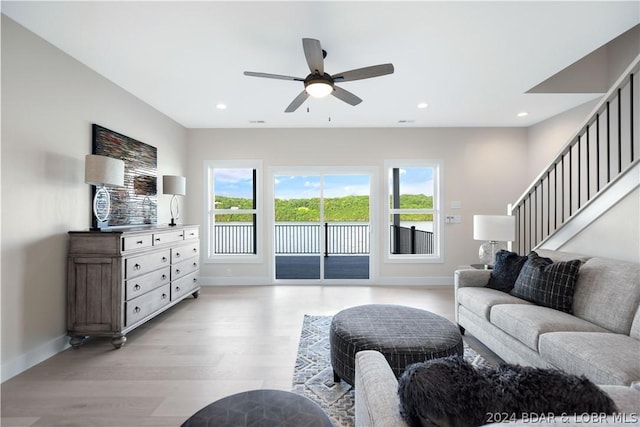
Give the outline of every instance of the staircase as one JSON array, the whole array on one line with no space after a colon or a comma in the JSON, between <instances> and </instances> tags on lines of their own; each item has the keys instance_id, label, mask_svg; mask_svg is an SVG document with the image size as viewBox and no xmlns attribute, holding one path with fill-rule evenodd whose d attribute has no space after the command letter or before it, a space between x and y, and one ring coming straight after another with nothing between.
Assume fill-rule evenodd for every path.
<instances>
[{"instance_id":1,"label":"staircase","mask_svg":"<svg viewBox=\"0 0 640 427\"><path fill-rule=\"evenodd\" d=\"M639 55L627 69L557 156L511 207L511 214L516 217L516 238L512 250L525 254L536 248L559 249L627 197L636 197L635 192L640 185L640 153L639 116L640 92L637 77L640 66ZM637 224L640 218L627 218Z\"/></svg>"}]
</instances>

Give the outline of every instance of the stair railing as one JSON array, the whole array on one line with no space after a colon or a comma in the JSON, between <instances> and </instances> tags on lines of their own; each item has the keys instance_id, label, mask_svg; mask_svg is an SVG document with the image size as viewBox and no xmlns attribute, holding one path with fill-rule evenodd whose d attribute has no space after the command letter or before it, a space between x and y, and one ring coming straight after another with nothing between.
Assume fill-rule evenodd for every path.
<instances>
[{"instance_id":1,"label":"stair railing","mask_svg":"<svg viewBox=\"0 0 640 427\"><path fill-rule=\"evenodd\" d=\"M635 81L640 65L639 55L604 97L591 114L547 168L538 176L524 193L511 207L511 212L516 218L516 239L512 249L520 253L527 253L540 245L565 224L599 194L638 162L639 142L638 128L640 119L636 109L639 102L639 92L638 85Z\"/></svg>"}]
</instances>

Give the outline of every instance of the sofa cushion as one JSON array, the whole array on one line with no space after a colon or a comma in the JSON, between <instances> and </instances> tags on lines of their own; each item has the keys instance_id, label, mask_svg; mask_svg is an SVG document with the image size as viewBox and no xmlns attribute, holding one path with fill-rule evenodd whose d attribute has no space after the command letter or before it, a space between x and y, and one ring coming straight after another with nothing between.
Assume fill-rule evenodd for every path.
<instances>
[{"instance_id":1,"label":"sofa cushion","mask_svg":"<svg viewBox=\"0 0 640 427\"><path fill-rule=\"evenodd\" d=\"M489 281L487 285L488 288L494 289L505 292L509 292L512 290L522 268L527 259L527 256L521 256L516 253L505 250L501 250L496 253L495 258L494 266L491 271Z\"/></svg>"},{"instance_id":2,"label":"sofa cushion","mask_svg":"<svg viewBox=\"0 0 640 427\"><path fill-rule=\"evenodd\" d=\"M583 374L593 381L600 384L611 384L628 385L632 382L640 380L640 341L621 334L590 332L554 332L542 334L539 347L541 356L555 366L573 374Z\"/></svg>"},{"instance_id":3,"label":"sofa cushion","mask_svg":"<svg viewBox=\"0 0 640 427\"><path fill-rule=\"evenodd\" d=\"M633 338L640 340L640 306L639 306L635 314L631 328L630 334L629 335Z\"/></svg>"},{"instance_id":4,"label":"sofa cushion","mask_svg":"<svg viewBox=\"0 0 640 427\"><path fill-rule=\"evenodd\" d=\"M581 262L577 260L553 263L552 259L540 257L536 252L531 252L522 269L511 292L515 296L543 306L571 313L574 290Z\"/></svg>"},{"instance_id":5,"label":"sofa cushion","mask_svg":"<svg viewBox=\"0 0 640 427\"><path fill-rule=\"evenodd\" d=\"M601 258L591 258L581 267L573 298L573 309L575 315L617 333L626 334L630 333L632 323L640 302L640 264Z\"/></svg>"},{"instance_id":6,"label":"sofa cushion","mask_svg":"<svg viewBox=\"0 0 640 427\"><path fill-rule=\"evenodd\" d=\"M459 288L457 298L459 304L465 307L470 311L477 315L489 321L489 314L492 306L499 304L522 304L533 305L529 302L518 298L504 292L493 289L483 288Z\"/></svg>"},{"instance_id":7,"label":"sofa cushion","mask_svg":"<svg viewBox=\"0 0 640 427\"><path fill-rule=\"evenodd\" d=\"M511 304L493 305L490 314L490 322L502 330L532 349L538 351L538 344L539 336L548 332L561 331L609 332L605 329L586 321L566 313L537 305Z\"/></svg>"}]
</instances>

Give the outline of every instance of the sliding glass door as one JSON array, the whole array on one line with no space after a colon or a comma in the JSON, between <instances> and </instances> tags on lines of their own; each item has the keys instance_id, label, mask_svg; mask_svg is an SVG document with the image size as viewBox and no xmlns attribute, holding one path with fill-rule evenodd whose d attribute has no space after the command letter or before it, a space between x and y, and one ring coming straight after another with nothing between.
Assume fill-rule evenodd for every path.
<instances>
[{"instance_id":1,"label":"sliding glass door","mask_svg":"<svg viewBox=\"0 0 640 427\"><path fill-rule=\"evenodd\" d=\"M273 175L274 195L274 244L275 278L279 280L313 281L366 279L370 279L370 196L371 174L323 171L318 173L278 173Z\"/></svg>"}]
</instances>

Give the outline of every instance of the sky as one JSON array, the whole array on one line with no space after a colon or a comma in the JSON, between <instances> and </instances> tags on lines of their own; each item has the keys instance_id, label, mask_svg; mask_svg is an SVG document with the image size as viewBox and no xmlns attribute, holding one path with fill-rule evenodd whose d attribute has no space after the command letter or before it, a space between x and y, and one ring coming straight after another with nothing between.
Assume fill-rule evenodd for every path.
<instances>
[{"instance_id":1,"label":"sky","mask_svg":"<svg viewBox=\"0 0 640 427\"><path fill-rule=\"evenodd\" d=\"M321 180L323 179L323 197L335 197L355 195L370 195L370 176L361 174L357 175L342 174L338 175L326 175L322 178L317 175L302 176L282 175L275 176L275 197L281 199L304 198L320 197ZM229 169L215 168L214 173L214 189L216 194L231 197L252 198L252 169L233 168ZM420 194L433 195L432 170L428 168L402 168L400 178L400 194Z\"/></svg>"}]
</instances>

